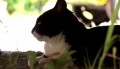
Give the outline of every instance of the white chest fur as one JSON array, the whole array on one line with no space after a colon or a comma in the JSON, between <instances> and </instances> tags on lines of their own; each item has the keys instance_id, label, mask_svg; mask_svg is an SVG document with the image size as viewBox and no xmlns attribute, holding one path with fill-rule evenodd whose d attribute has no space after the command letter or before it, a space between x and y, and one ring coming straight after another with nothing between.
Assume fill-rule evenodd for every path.
<instances>
[{"instance_id":1,"label":"white chest fur","mask_svg":"<svg viewBox=\"0 0 120 69\"><path fill-rule=\"evenodd\" d=\"M49 58L49 55L51 59L54 59L59 57L60 55L69 50L70 45L69 44L65 42L65 36L61 33L55 36L50 38L46 36L42 36L40 35L35 32L32 34L40 41L45 41L45 47L44 45L45 55L47 55Z\"/></svg>"},{"instance_id":2,"label":"white chest fur","mask_svg":"<svg viewBox=\"0 0 120 69\"><path fill-rule=\"evenodd\" d=\"M62 54L67 51L68 51L68 50L70 46L69 47L68 43L65 42L65 39L63 34L61 33L53 37L48 39L48 42L45 43L45 48L44 46L45 52L45 54L49 56L51 56L52 59L57 58Z\"/></svg>"}]
</instances>

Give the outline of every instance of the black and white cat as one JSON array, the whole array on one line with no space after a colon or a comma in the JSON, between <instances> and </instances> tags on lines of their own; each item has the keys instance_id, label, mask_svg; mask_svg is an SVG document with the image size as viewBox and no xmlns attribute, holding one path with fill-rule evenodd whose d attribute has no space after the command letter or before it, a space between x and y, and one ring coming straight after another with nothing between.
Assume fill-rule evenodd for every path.
<instances>
[{"instance_id":1,"label":"black and white cat","mask_svg":"<svg viewBox=\"0 0 120 69\"><path fill-rule=\"evenodd\" d=\"M57 58L66 51L74 50L77 52L70 56L76 59L75 62L77 64L84 64L84 59L86 58L90 60L90 62L92 62L100 49L104 43L108 27L107 26L101 27L97 27L89 29L85 29L87 28L80 22L78 20L73 14L72 12L67 9L67 5L65 1L66 0L58 0L54 8L51 9L47 11L38 17L36 21L36 25L34 27L32 31L33 36L37 38L40 41L44 41L46 42L45 47L45 55L51 57L51 59L53 59ZM120 56L120 41L116 40L115 44L113 45L117 47L117 56ZM115 26L115 28L113 34L120 35L120 26ZM111 59L113 58L109 58L107 62L109 65L109 59L113 60ZM109 53L112 53L112 47L110 51Z\"/></svg>"}]
</instances>

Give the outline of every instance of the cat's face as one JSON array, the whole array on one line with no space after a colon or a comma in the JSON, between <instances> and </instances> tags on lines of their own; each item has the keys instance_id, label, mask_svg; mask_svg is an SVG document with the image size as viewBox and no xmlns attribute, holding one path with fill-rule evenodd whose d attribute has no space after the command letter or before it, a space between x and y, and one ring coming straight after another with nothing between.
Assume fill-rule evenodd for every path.
<instances>
[{"instance_id":1,"label":"cat's face","mask_svg":"<svg viewBox=\"0 0 120 69\"><path fill-rule=\"evenodd\" d=\"M40 16L37 19L36 24L33 29L32 32L33 36L37 38L40 41L45 41L45 45L44 47L45 51L45 55L49 56L48 57L52 55L54 56L50 57L53 58L51 59L56 58L60 56L61 54L69 49L69 45L70 44L66 43L65 39L65 35L63 33L64 30L67 30L64 28L68 27L69 23L71 23L69 19L68 20L69 14L72 15L72 13L66 8L66 4L64 0L58 0L58 1L55 7L52 9L44 13ZM54 54L56 53L59 53L55 55Z\"/></svg>"},{"instance_id":2,"label":"cat's face","mask_svg":"<svg viewBox=\"0 0 120 69\"><path fill-rule=\"evenodd\" d=\"M63 33L63 35L68 34L74 31L77 31L74 29L80 28L77 26L82 26L80 27L81 29L84 28L83 24L80 25L80 24L77 19L73 14L72 12L68 10L66 5L67 5L65 1L66 0L58 0L54 8L50 10L47 11L37 18L36 23L36 24L33 29L32 32L32 33L37 39L41 41L45 41L47 39L55 36L61 34L59 33Z\"/></svg>"},{"instance_id":3,"label":"cat's face","mask_svg":"<svg viewBox=\"0 0 120 69\"><path fill-rule=\"evenodd\" d=\"M49 36L50 37L54 36L58 34L62 31L61 27L61 23L59 23L63 20L59 17L58 18L59 14L53 13L56 12L52 9L53 10L50 10L42 14L42 15L37 18L36 24L33 29L32 32L32 33L36 33L35 32L39 35L44 36L42 35L46 36ZM61 21L60 22L60 20L61 20Z\"/></svg>"},{"instance_id":4,"label":"cat's face","mask_svg":"<svg viewBox=\"0 0 120 69\"><path fill-rule=\"evenodd\" d=\"M67 26L70 20L67 18L70 17L66 15L71 14L72 14L66 7L66 2L63 0L58 0L58 1L54 8L48 11L47 11L37 18L36 23L36 24L33 29L32 32L32 33L37 39L43 41L41 40L45 41L41 38L45 37L46 38L50 38L56 35L57 35L62 32L65 27L66 26Z\"/></svg>"}]
</instances>

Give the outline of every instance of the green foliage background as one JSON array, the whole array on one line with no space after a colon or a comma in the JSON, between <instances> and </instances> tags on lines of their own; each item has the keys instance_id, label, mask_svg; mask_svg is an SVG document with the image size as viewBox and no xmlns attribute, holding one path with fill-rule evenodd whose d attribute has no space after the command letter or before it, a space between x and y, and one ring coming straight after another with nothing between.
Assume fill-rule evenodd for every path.
<instances>
[{"instance_id":1,"label":"green foliage background","mask_svg":"<svg viewBox=\"0 0 120 69\"><path fill-rule=\"evenodd\" d=\"M11 14L18 10L19 8L19 10L28 11L26 12L32 11L38 9L36 10L40 10L39 7L43 7L47 2L49 0L7 0L7 5L8 3L7 8L8 12Z\"/></svg>"}]
</instances>

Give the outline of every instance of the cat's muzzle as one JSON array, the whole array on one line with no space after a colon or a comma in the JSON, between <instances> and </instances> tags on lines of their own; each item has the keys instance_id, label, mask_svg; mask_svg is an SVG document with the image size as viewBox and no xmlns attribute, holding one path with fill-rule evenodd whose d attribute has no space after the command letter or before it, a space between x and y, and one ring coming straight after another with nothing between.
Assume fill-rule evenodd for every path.
<instances>
[{"instance_id":1,"label":"cat's muzzle","mask_svg":"<svg viewBox=\"0 0 120 69\"><path fill-rule=\"evenodd\" d=\"M36 31L32 31L33 36L38 40L41 41L42 36L37 33Z\"/></svg>"}]
</instances>

